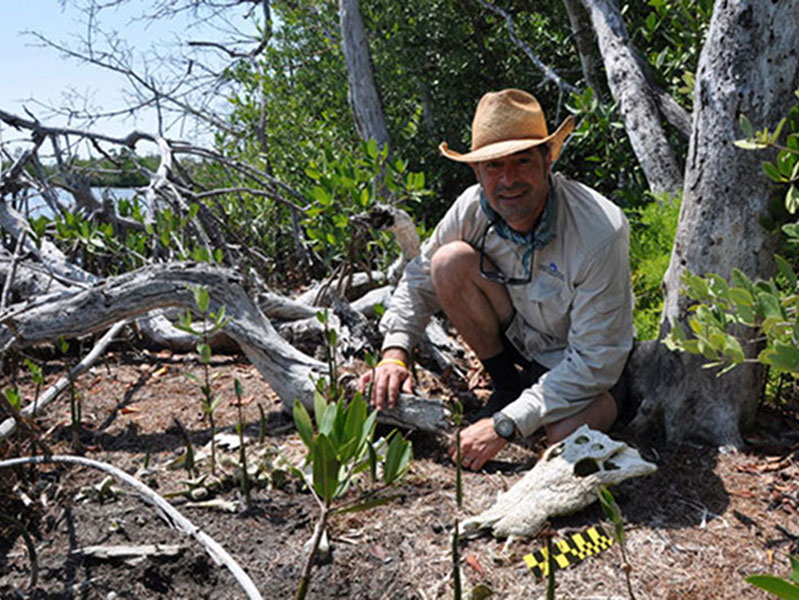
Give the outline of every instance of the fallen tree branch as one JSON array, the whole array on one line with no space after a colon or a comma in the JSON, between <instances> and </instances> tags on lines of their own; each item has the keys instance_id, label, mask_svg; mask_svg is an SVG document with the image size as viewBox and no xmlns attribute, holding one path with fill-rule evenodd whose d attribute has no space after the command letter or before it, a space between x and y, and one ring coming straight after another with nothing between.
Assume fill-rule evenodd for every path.
<instances>
[{"instance_id":1,"label":"fallen tree branch","mask_svg":"<svg viewBox=\"0 0 799 600\"><path fill-rule=\"evenodd\" d=\"M12 347L25 347L66 337L99 331L119 321L132 318L159 308L175 306L191 310L196 308L193 287L207 286L211 301L210 311L218 313L223 305L231 319L224 331L238 343L242 350L282 401L284 410L291 412L296 398L312 410L316 381L327 373L327 365L300 352L281 337L270 322L244 291L242 278L233 271L205 264L185 263L170 263L150 266L99 282L85 290L38 299L12 306L0 318L0 353ZM439 403L407 395L394 409L381 411L379 418L405 427L430 431L441 431L447 428L447 410Z\"/></svg>"},{"instance_id":2,"label":"fallen tree branch","mask_svg":"<svg viewBox=\"0 0 799 600\"><path fill-rule=\"evenodd\" d=\"M185 533L199 542L217 565L224 565L231 573L250 599L257 600L263 599L252 580L221 545L187 519L168 502L149 487L137 479L112 465L86 458L69 455L54 455L52 456L22 457L0 461L0 469L28 464L65 463L77 464L97 469L109 474L134 488L143 499L154 507L159 515L165 520L168 525Z\"/></svg>"}]
</instances>

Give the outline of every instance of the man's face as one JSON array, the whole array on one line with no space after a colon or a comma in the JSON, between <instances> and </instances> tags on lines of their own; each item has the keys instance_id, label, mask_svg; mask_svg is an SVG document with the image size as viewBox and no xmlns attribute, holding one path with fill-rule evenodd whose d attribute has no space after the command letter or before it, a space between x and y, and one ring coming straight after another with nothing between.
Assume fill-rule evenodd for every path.
<instances>
[{"instance_id":1,"label":"man's face","mask_svg":"<svg viewBox=\"0 0 799 600\"><path fill-rule=\"evenodd\" d=\"M482 187L490 206L517 232L527 233L533 229L546 204L548 189L549 157L548 152L545 158L539 148L532 148L498 159L471 164L476 176Z\"/></svg>"}]
</instances>

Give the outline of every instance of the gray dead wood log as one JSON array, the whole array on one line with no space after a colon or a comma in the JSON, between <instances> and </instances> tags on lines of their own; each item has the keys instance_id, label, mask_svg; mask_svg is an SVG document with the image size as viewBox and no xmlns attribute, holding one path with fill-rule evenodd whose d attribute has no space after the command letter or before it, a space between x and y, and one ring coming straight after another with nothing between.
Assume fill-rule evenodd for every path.
<instances>
[{"instance_id":1,"label":"gray dead wood log","mask_svg":"<svg viewBox=\"0 0 799 600\"><path fill-rule=\"evenodd\" d=\"M88 546L72 549L70 554L83 556L101 560L123 560L140 558L159 557L176 557L180 555L184 549L183 546L175 544L145 544L143 545L100 545Z\"/></svg>"},{"instance_id":2,"label":"gray dead wood log","mask_svg":"<svg viewBox=\"0 0 799 600\"><path fill-rule=\"evenodd\" d=\"M799 55L795 41L799 38L799 2L756 3L746 0L716 2L707 39L700 57L696 78L693 132L688 151L683 201L673 252L663 283L665 299L661 325L661 340L676 323L685 323L689 300L680 294L681 276L686 269L698 274L714 272L727 279L736 267L751 277L768 278L774 271L775 236L760 224L760 216L767 213L773 196L772 183L763 175L761 163L769 153L748 151L735 147L733 141L745 137L739 126L739 115L744 114L758 127L774 128L795 102L794 92L799 86ZM632 354L644 401L633 425L639 429L663 426L668 441L695 439L717 445L743 446L741 431L753 424L762 384L762 368L743 364L721 377L702 367L703 358L686 354L672 355L662 344L656 343L643 344ZM757 354L757 343L750 336L743 341L749 357Z\"/></svg>"},{"instance_id":3,"label":"gray dead wood log","mask_svg":"<svg viewBox=\"0 0 799 600\"><path fill-rule=\"evenodd\" d=\"M79 292L48 299L36 299L12 306L0 316L0 352L15 346L23 347L54 340L61 336L71 337L78 331L83 335L99 331L121 320L135 317L155 309L175 306L194 310L195 302L191 286L207 285L211 300L210 310L217 313L224 305L231 320L226 329L282 401L284 409L290 413L296 398L312 410L315 380L326 374L327 366L295 349L278 334L270 322L244 291L241 277L229 270L204 264L184 263L171 263L146 267L99 283ZM390 411L381 411L381 417L388 417L406 427L440 432L448 427L447 413L442 404L421 402L421 408L430 408L424 419L418 419L421 409L413 407L414 397L409 397Z\"/></svg>"},{"instance_id":4,"label":"gray dead wood log","mask_svg":"<svg viewBox=\"0 0 799 600\"><path fill-rule=\"evenodd\" d=\"M614 98L618 103L633 149L653 192L666 192L672 196L677 195L682 188L681 170L661 123L661 116L646 77L637 60L635 51L632 47L619 9L613 0L582 0L589 13L603 58L609 87Z\"/></svg>"},{"instance_id":5,"label":"gray dead wood log","mask_svg":"<svg viewBox=\"0 0 799 600\"><path fill-rule=\"evenodd\" d=\"M389 145L390 141L381 99L374 76L374 71L368 41L362 19L358 0L339 0L339 11L342 49L346 60L348 76L348 96L357 130L363 140L375 139L379 148Z\"/></svg>"},{"instance_id":6,"label":"gray dead wood log","mask_svg":"<svg viewBox=\"0 0 799 600\"><path fill-rule=\"evenodd\" d=\"M0 461L0 469L26 464L69 463L98 469L113 476L134 488L145 501L154 507L158 515L170 526L190 536L200 543L216 564L225 566L231 573L250 599L255 600L263 599L252 580L221 545L186 518L162 497L142 482L112 465L86 458L68 455L53 455L45 457L24 457Z\"/></svg>"},{"instance_id":7,"label":"gray dead wood log","mask_svg":"<svg viewBox=\"0 0 799 600\"><path fill-rule=\"evenodd\" d=\"M463 525L463 532L491 529L494 537L535 536L549 517L573 514L597 500L597 491L601 485L614 485L629 478L650 474L656 470L656 466L642 459L638 452L623 442L613 440L606 435L583 425L564 440L550 447L534 467L506 492L500 494L492 506L480 514L465 521Z\"/></svg>"}]
</instances>

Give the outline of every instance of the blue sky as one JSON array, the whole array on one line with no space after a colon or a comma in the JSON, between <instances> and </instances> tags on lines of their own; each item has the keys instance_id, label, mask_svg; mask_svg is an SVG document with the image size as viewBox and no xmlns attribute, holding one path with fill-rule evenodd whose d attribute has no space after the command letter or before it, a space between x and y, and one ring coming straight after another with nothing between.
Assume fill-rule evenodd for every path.
<instances>
[{"instance_id":1,"label":"blue sky","mask_svg":"<svg viewBox=\"0 0 799 600\"><path fill-rule=\"evenodd\" d=\"M53 49L37 47L37 40L22 32L34 30L57 42L74 42L85 29L85 17L71 5L62 8L60 0L0 0L0 22L3 26L3 32L0 36L0 109L23 116L25 106L44 123L57 126L66 125L66 117L53 116L35 102L59 106L71 90L89 98L92 104L110 110L122 108L124 101L122 90L125 84L122 77L90 65L62 57ZM103 22L115 30L139 50L146 50L154 44L162 45L174 42L177 32L185 34L188 26L188 17L146 24L132 20L148 2L140 0L132 0L126 7L103 13ZM134 129L156 131L155 115L151 114L134 119L118 117L95 127L111 135L125 135ZM217 32L196 29L196 39L220 39ZM15 133L4 128L2 135L7 141ZM184 133L181 137L190 137Z\"/></svg>"}]
</instances>

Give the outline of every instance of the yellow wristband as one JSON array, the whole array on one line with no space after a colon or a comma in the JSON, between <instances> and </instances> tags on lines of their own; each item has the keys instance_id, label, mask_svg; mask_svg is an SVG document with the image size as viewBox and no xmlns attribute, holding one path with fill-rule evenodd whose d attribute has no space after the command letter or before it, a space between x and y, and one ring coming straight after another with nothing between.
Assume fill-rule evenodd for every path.
<instances>
[{"instance_id":1,"label":"yellow wristband","mask_svg":"<svg viewBox=\"0 0 799 600\"><path fill-rule=\"evenodd\" d=\"M400 366L407 370L408 366L402 361L398 359L386 358L388 359L383 359L378 362L375 368L379 367L386 364L395 364Z\"/></svg>"}]
</instances>

